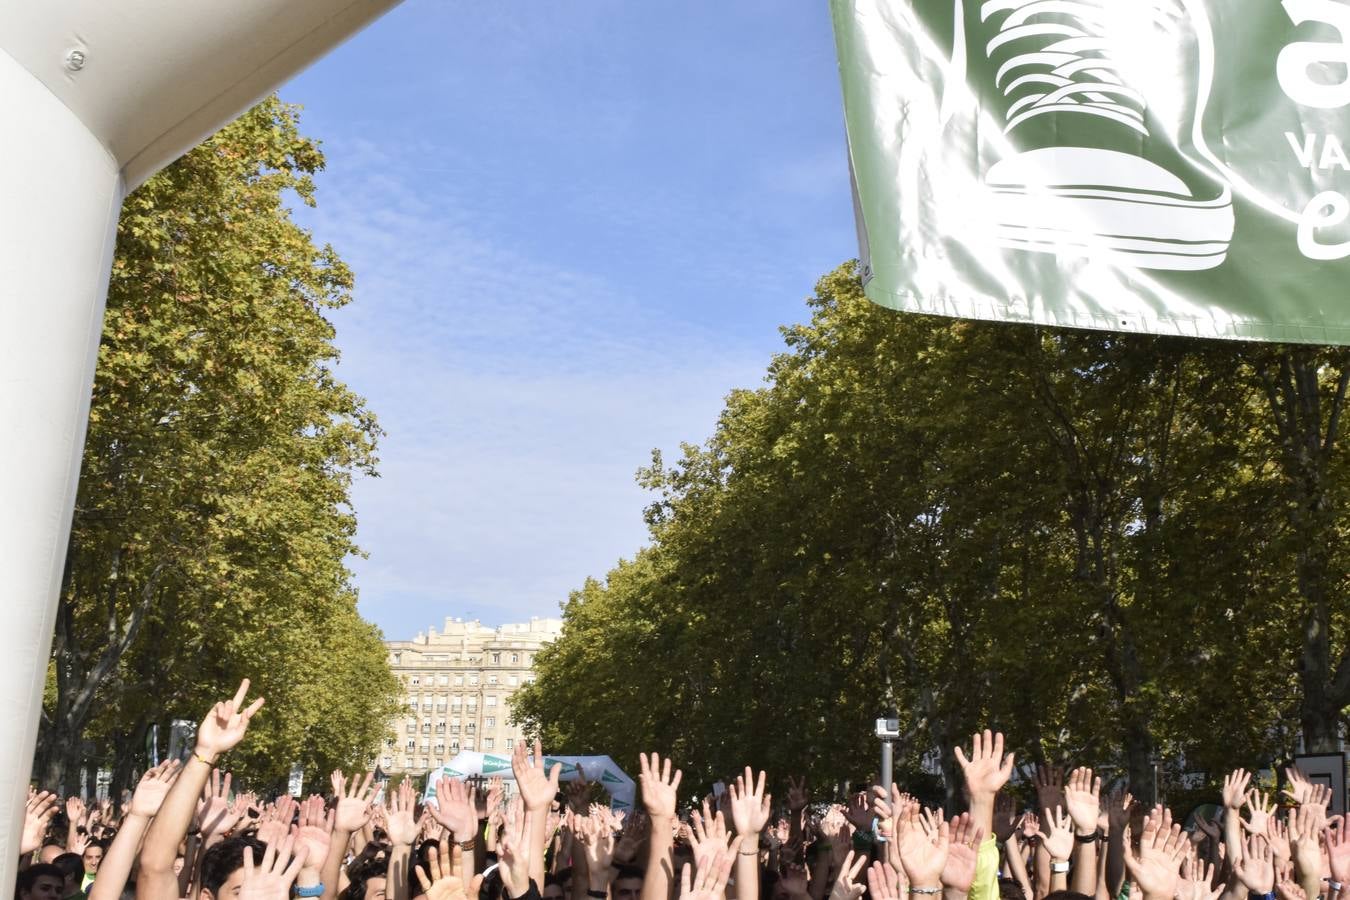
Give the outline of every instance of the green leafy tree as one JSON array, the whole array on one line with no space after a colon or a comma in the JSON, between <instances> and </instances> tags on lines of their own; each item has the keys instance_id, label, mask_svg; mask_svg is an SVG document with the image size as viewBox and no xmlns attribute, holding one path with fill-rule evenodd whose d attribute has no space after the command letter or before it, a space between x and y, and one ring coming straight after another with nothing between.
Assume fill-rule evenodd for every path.
<instances>
[{"instance_id":1,"label":"green leafy tree","mask_svg":"<svg viewBox=\"0 0 1350 900\"><path fill-rule=\"evenodd\" d=\"M299 133L297 108L267 99L143 185L126 200L119 226L88 435L53 648L55 690L40 733L37 772L44 784L68 785L81 761L119 763L118 777L129 777L150 724L181 716L195 721L222 685L249 675L274 711L259 716L245 753L231 763L253 777L281 778L292 762L354 763L372 754L397 693L377 632L358 617L345 559L358 551L349 493L353 475L374 472L377 423L362 399L334 377L333 328L325 313L349 302L353 274L330 247L318 245L290 216L288 199L314 204L313 175L324 162L315 142Z\"/></svg>"}]
</instances>

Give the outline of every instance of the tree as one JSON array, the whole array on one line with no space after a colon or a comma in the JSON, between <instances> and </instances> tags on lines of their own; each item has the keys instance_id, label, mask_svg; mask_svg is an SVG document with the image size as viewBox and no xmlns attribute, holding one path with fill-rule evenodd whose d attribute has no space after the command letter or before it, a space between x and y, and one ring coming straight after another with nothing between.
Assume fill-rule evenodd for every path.
<instances>
[{"instance_id":1,"label":"tree","mask_svg":"<svg viewBox=\"0 0 1350 900\"><path fill-rule=\"evenodd\" d=\"M805 765L816 782L836 782L874 771L869 720L888 708L898 711L904 733L902 766L935 773L949 806L957 799L951 749L975 726L998 724L1029 759L1087 759L1116 771L1146 796L1159 757L1181 771L1271 760L1291 751L1290 717L1301 702L1288 672L1297 647L1288 624L1299 616L1284 518L1287 490L1261 419L1262 398L1250 375L1264 347L897 315L867 302L851 265L820 280L808 323L783 329L787 349L772 359L763 388L731 393L712 437L669 465L657 455L639 481L658 495L648 513L653 545L568 600L563 637L539 658L539 679L517 707L519 717L561 749L629 753L655 748L673 752L696 786L745 762L784 774ZM1333 513L1312 532L1341 547L1346 517Z\"/></svg>"},{"instance_id":2,"label":"tree","mask_svg":"<svg viewBox=\"0 0 1350 900\"><path fill-rule=\"evenodd\" d=\"M377 633L358 618L345 558L358 551L348 490L355 473L374 474L377 425L365 402L334 377L333 327L324 314L349 302L353 275L330 246L319 247L289 216L287 197L314 204L313 175L324 163L316 144L298 132L298 110L270 97L160 173L127 198L120 221L85 453L54 639L55 691L40 733L37 772L45 784L68 787L81 760L135 759L149 724L183 714L194 719L219 686L247 674L281 712L260 717L242 767L255 776L282 777L291 760L353 760L372 753L397 691Z\"/></svg>"}]
</instances>

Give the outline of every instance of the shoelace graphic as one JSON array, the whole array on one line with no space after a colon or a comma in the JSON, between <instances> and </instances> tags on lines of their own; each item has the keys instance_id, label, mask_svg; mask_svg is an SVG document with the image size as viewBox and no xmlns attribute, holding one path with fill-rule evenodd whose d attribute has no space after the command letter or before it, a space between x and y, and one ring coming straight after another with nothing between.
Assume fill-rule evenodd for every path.
<instances>
[{"instance_id":1,"label":"shoelace graphic","mask_svg":"<svg viewBox=\"0 0 1350 900\"><path fill-rule=\"evenodd\" d=\"M1066 112L1086 113L1111 119L1148 136L1143 113L1146 104L1143 97L1124 83L1110 54L1103 28L1107 14L1098 0L983 0L980 13L983 23L1001 13L1006 13L995 36L987 44L986 53L993 62L1000 51L1013 53L997 69L995 83L1012 102L1007 110L1005 133L1038 114ZM1140 13L1153 4L1140 2Z\"/></svg>"}]
</instances>

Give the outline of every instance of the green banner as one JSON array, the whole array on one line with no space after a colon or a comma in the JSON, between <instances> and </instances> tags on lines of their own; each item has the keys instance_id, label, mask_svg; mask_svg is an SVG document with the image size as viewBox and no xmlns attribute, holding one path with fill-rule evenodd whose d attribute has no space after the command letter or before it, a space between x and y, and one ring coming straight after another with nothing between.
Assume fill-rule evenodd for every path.
<instances>
[{"instance_id":1,"label":"green banner","mask_svg":"<svg viewBox=\"0 0 1350 900\"><path fill-rule=\"evenodd\" d=\"M871 300L895 309L944 315L1198 337L1345 344L1350 342L1350 166L1342 141L1350 132L1350 0L830 0L840 65L866 291Z\"/></svg>"}]
</instances>

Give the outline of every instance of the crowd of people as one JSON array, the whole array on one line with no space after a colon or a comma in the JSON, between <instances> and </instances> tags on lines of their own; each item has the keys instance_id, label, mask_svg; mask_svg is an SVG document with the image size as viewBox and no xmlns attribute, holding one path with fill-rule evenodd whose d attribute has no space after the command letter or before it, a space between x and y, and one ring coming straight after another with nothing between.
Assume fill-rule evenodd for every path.
<instances>
[{"instance_id":1,"label":"crowd of people","mask_svg":"<svg viewBox=\"0 0 1350 900\"><path fill-rule=\"evenodd\" d=\"M641 804L626 814L609 809L584 780L559 785L560 765L547 768L540 745L514 747L511 782L440 778L424 804L408 779L386 791L367 773L351 777L334 772L330 797L264 799L232 789L232 780L216 763L243 740L262 699L248 704L246 680L232 699L217 703L202 722L192 755L149 769L121 809L32 791L22 834L19 900L403 900L827 900L1135 900L1350 900L1350 817L1329 815L1330 792L1290 769L1285 802L1278 804L1240 769L1225 779L1219 816L1195 816L1189 831L1162 805L1147 809L1122 790L1106 791L1091 769L1039 768L1035 776L1036 811L1020 811L1006 789L1014 768L1000 733L975 734L970 752L957 748L967 810L949 818L899 789L874 787L841 804L813 804L804 779L790 779L785 804L777 808L766 790L766 774L749 769L692 810L680 810L681 772L655 752L640 759Z\"/></svg>"}]
</instances>

